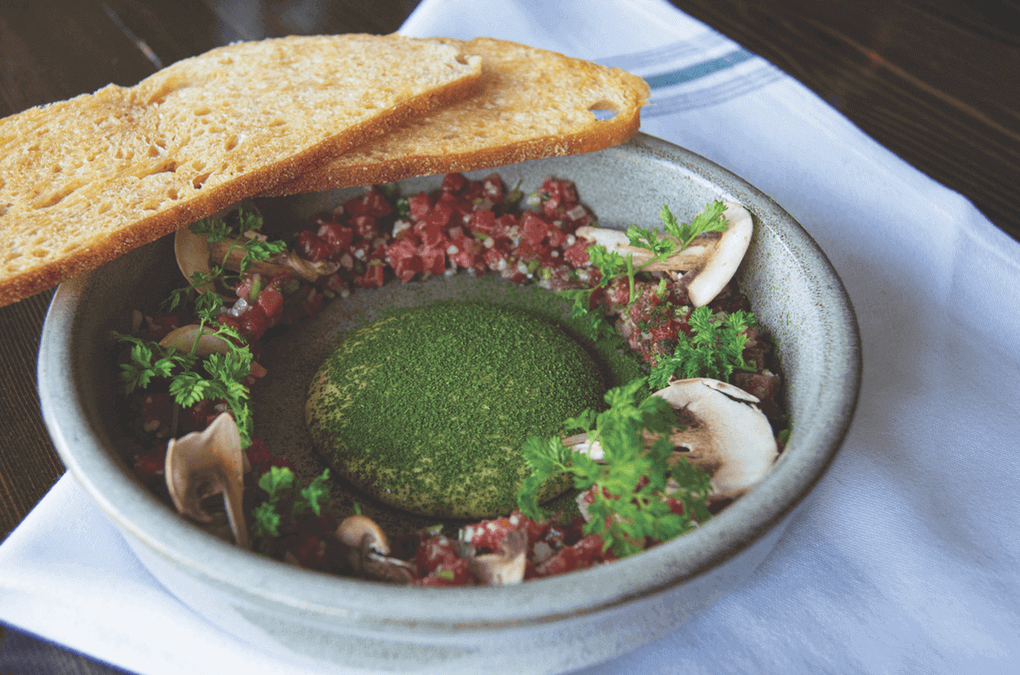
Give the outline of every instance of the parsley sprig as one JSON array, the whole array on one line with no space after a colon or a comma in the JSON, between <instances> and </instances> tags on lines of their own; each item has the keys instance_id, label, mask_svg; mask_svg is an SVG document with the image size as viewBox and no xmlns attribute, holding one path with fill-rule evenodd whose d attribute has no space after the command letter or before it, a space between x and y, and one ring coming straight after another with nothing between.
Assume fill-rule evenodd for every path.
<instances>
[{"instance_id":1,"label":"parsley sprig","mask_svg":"<svg viewBox=\"0 0 1020 675\"><path fill-rule=\"evenodd\" d=\"M603 539L605 549L612 548L616 557L625 557L641 551L644 538L662 541L669 540L695 527L694 521L705 522L710 516L704 501L711 490L709 475L682 459L671 468L669 460L674 451L668 435L677 425L673 411L663 398L651 396L640 398L647 385L642 377L623 386L612 389L604 396L609 408L599 413L589 410L565 422L565 428L587 431L590 441L598 441L605 454L604 463L595 462L586 454L574 451L564 445L561 438L529 438L523 447L524 458L531 471L518 493L518 505L523 515L536 520L545 520L549 515L537 503L538 488L547 480L562 474L572 474L576 490L589 490L595 485L594 502L588 508L591 519L584 527L585 534L597 534ZM683 513L675 513L663 497L671 476L681 487L669 495L683 503ZM654 442L646 446L645 431L658 436Z\"/></svg>"},{"instance_id":2,"label":"parsley sprig","mask_svg":"<svg viewBox=\"0 0 1020 675\"><path fill-rule=\"evenodd\" d=\"M672 355L657 356L649 378L650 385L657 390L666 386L670 377L676 376L682 379L701 377L707 377L729 382L731 376L735 370L753 370L753 366L745 361L743 355L748 339L745 331L756 323L753 313L740 310L730 313L721 319L717 318L706 305L693 310L688 320L692 332L689 336L682 332L678 336L678 342Z\"/></svg>"},{"instance_id":3,"label":"parsley sprig","mask_svg":"<svg viewBox=\"0 0 1020 675\"><path fill-rule=\"evenodd\" d=\"M237 213L237 227L223 219L210 217L198 221L189 227L194 234L205 237L209 243L230 242L220 262L211 266L209 272L197 272L192 275L191 286L175 290L165 303L166 311L173 311L195 293L194 289L208 286L212 290L219 284L230 286L235 285L254 263L264 261L288 249L284 241L269 241L250 234L262 227L263 219L256 209L249 210L239 207ZM197 294L195 299L196 311L199 317L211 318L216 316L223 305L223 299L215 291ZM226 263L237 248L243 251L236 273L230 271ZM258 293L253 288L253 296Z\"/></svg>"},{"instance_id":4,"label":"parsley sprig","mask_svg":"<svg viewBox=\"0 0 1020 675\"><path fill-rule=\"evenodd\" d=\"M304 487L290 468L273 466L258 479L258 486L267 493L267 498L253 510L254 521L252 526L254 535L258 537L279 537L282 531L293 528L295 517L310 511L317 516L324 512L329 503L329 469L325 470Z\"/></svg>"},{"instance_id":5,"label":"parsley sprig","mask_svg":"<svg viewBox=\"0 0 1020 675\"><path fill-rule=\"evenodd\" d=\"M169 392L176 404L184 408L190 407L203 400L224 400L231 409L240 432L243 448L251 444L252 417L248 404L249 389L242 383L250 374L253 354L238 332L230 326L214 323L209 326L211 334L221 337L231 347L227 353L214 353L203 359L196 356L197 338L190 351L186 352L135 336L113 332L113 338L132 345L127 359L120 364L120 375L125 387L125 393L130 394L136 389L144 389L155 379L169 380ZM200 337L205 327L204 321L199 333Z\"/></svg>"},{"instance_id":6,"label":"parsley sprig","mask_svg":"<svg viewBox=\"0 0 1020 675\"><path fill-rule=\"evenodd\" d=\"M680 223L666 204L661 207L659 217L663 224L662 230L632 225L625 231L631 246L647 250L653 255L643 263L637 266L632 252L622 253L608 250L603 244L593 244L587 250L591 264L601 275L596 287L563 291L564 296L574 300L572 316L589 315L591 294L598 288L605 289L617 278L627 278L629 293L628 307L636 301L635 282L637 275L654 263L660 263L689 246L696 236L710 232L721 232L727 230L728 224L723 215L727 207L720 199L711 203L688 224ZM593 320L593 328L602 329L601 322Z\"/></svg>"}]
</instances>

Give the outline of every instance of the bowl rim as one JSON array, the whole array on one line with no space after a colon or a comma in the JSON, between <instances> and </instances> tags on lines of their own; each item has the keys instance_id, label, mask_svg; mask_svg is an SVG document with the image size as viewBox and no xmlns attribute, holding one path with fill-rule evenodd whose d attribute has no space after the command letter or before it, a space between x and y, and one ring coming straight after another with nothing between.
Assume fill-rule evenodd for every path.
<instances>
[{"instance_id":1,"label":"bowl rim","mask_svg":"<svg viewBox=\"0 0 1020 675\"><path fill-rule=\"evenodd\" d=\"M772 475L701 528L642 554L606 565L513 586L427 588L397 586L324 574L261 558L200 531L153 498L105 448L84 414L79 387L65 365L73 359L72 328L93 274L87 274L60 285L51 302L42 331L37 373L41 406L46 426L63 463L114 525L162 559L203 582L222 585L223 592L255 606L387 632L495 631L554 622L622 605L633 600L670 591L709 572L739 554L785 519L813 489L835 457L852 419L860 387L862 362L859 331L851 302L830 261L804 229L788 213L761 191L713 162L669 142L639 132L630 142L601 153L632 153L680 168L697 180L705 181L745 205L761 222L780 223L780 228L768 227L799 255L807 258L828 303L819 310L836 341L824 350L827 364L818 402L827 412L826 423L800 437L796 428L791 443L814 447L816 452L788 453ZM272 588L260 587L271 573Z\"/></svg>"}]
</instances>

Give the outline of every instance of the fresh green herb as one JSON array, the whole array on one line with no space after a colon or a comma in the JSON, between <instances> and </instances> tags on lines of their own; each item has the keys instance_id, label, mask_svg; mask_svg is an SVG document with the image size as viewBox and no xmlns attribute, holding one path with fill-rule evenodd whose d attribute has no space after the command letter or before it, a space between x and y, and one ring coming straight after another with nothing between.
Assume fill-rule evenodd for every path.
<instances>
[{"instance_id":1,"label":"fresh green herb","mask_svg":"<svg viewBox=\"0 0 1020 675\"><path fill-rule=\"evenodd\" d=\"M734 370L753 370L753 366L744 360L743 354L748 338L745 331L755 323L754 314L740 310L730 313L721 320L715 317L706 305L693 310L688 321L692 331L690 336L680 332L677 345L672 355L658 357L653 365L649 379L652 387L658 389L666 386L671 376L682 378L708 377L728 382Z\"/></svg>"},{"instance_id":2,"label":"fresh green herb","mask_svg":"<svg viewBox=\"0 0 1020 675\"><path fill-rule=\"evenodd\" d=\"M273 466L259 478L258 485L267 495L266 499L252 511L254 517L253 530L256 537L278 537L282 531L292 527L294 523L294 517L310 511L316 515L321 515L329 500L329 473L328 469L311 481L308 486L302 487L292 470L286 467L277 467Z\"/></svg>"},{"instance_id":3,"label":"fresh green herb","mask_svg":"<svg viewBox=\"0 0 1020 675\"><path fill-rule=\"evenodd\" d=\"M688 224L680 224L666 204L661 207L659 216L663 224L663 231L631 225L626 232L630 245L650 251L653 255L639 266L635 265L633 254L629 252L625 255L607 249L604 245L593 244L587 250L591 264L601 275L596 287L560 292L567 293L574 299L573 314L577 316L588 313L601 315L601 312L590 312L590 296L598 288L606 289L614 279L627 277L629 294L628 307L636 301L635 282L637 275L654 263L663 262L672 255L686 249L696 236L709 232L722 232L729 226L723 215L727 206L721 201L717 200L711 203ZM604 330L597 320L592 321L593 330Z\"/></svg>"},{"instance_id":4,"label":"fresh green herb","mask_svg":"<svg viewBox=\"0 0 1020 675\"><path fill-rule=\"evenodd\" d=\"M214 289L218 283L232 285L245 274L253 263L262 262L286 250L286 243L282 241L266 241L251 233L261 228L263 221L258 211L238 208L236 227L222 219L209 217L192 224L189 228L194 234L205 237L209 243L231 242L219 264L212 265L207 273L197 272L191 276L192 285L173 292L165 303L166 311L172 311L196 293L193 289L208 286ZM211 318L217 315L223 304L222 298L215 292L200 293L195 299L196 311L199 317ZM234 274L228 273L226 263L232 252L240 248L244 253L238 265L238 272Z\"/></svg>"},{"instance_id":5,"label":"fresh green herb","mask_svg":"<svg viewBox=\"0 0 1020 675\"><path fill-rule=\"evenodd\" d=\"M441 569L436 570L436 576L441 579L452 581L455 579L455 574L453 570Z\"/></svg>"},{"instance_id":6,"label":"fresh green herb","mask_svg":"<svg viewBox=\"0 0 1020 675\"><path fill-rule=\"evenodd\" d=\"M531 436L523 447L523 455L531 471L518 493L518 505L523 515L540 521L550 516L538 505L538 490L545 481L563 474L572 476L576 490L593 490L594 503L587 506L591 519L584 527L585 534L599 534L607 550L610 546L618 557L625 557L641 551L644 538L661 541L669 540L693 528L692 516L702 523L710 517L704 502L711 489L709 475L682 459L671 468L669 460L674 451L668 435L677 425L673 410L663 398L651 396L641 397L647 384L641 377L623 386L609 390L604 397L609 408L599 413L590 410L566 421L565 428L587 430L591 441L598 441L604 451L605 463L597 463L586 454L572 451L557 437L546 439ZM680 484L679 490L668 495L683 504L683 514L674 513L664 497L670 477ZM645 431L657 436L650 446L645 444Z\"/></svg>"},{"instance_id":7,"label":"fresh green herb","mask_svg":"<svg viewBox=\"0 0 1020 675\"><path fill-rule=\"evenodd\" d=\"M663 223L663 230L675 239L678 245L676 251L681 251L687 248L696 236L710 232L721 232L727 230L728 224L723 215L726 210L726 205L719 199L711 203L688 224L680 224L670 210L666 204L660 210L659 216Z\"/></svg>"},{"instance_id":8,"label":"fresh green herb","mask_svg":"<svg viewBox=\"0 0 1020 675\"><path fill-rule=\"evenodd\" d=\"M182 352L172 347L164 348L156 342L129 335L112 332L114 339L132 344L127 360L121 364L121 377L127 394L147 387L153 379L169 379L169 392L178 406L189 407L203 400L224 400L231 409L241 434L243 448L251 444L252 416L247 403L249 392L243 382L250 373L253 355L234 328L219 324L213 324L208 327L212 334L222 337L230 349L226 354L215 353L202 360L196 355L197 339L189 352ZM199 335L206 329L203 321Z\"/></svg>"}]
</instances>

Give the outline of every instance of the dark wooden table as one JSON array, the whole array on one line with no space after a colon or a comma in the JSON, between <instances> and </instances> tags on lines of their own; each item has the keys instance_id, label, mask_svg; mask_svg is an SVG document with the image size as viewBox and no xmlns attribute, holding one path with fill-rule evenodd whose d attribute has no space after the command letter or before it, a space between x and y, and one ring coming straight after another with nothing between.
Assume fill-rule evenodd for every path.
<instances>
[{"instance_id":1,"label":"dark wooden table","mask_svg":"<svg viewBox=\"0 0 1020 675\"><path fill-rule=\"evenodd\" d=\"M677 6L759 54L807 85L879 142L928 175L969 198L996 225L1020 241L1020 4L1015 0L671 0ZM130 86L165 65L228 42L297 33L393 32L417 5L417 0L337 0L316 5L322 11L298 13L288 0L253 2L214 0L4 0L0 5L0 118L33 106L93 91L111 82ZM36 394L35 367L40 330L51 293L46 292L0 309L0 530L0 541L12 531L64 471L43 427ZM105 666L54 649L52 672L109 672Z\"/></svg>"}]
</instances>

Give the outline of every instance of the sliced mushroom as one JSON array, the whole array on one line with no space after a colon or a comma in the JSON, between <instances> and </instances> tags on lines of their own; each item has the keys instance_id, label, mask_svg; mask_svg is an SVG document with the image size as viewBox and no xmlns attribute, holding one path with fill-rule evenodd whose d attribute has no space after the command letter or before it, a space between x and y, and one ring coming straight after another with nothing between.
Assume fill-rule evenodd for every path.
<instances>
[{"instance_id":1,"label":"sliced mushroom","mask_svg":"<svg viewBox=\"0 0 1020 675\"><path fill-rule=\"evenodd\" d=\"M237 426L230 413L221 413L203 432L192 432L179 439L170 440L166 453L165 474L168 490L178 512L203 523L210 523L213 517L202 508L201 500L215 494L222 493L229 523L237 545L247 549L249 545L242 504L244 465L245 459Z\"/></svg>"},{"instance_id":2,"label":"sliced mushroom","mask_svg":"<svg viewBox=\"0 0 1020 675\"><path fill-rule=\"evenodd\" d=\"M337 528L336 536L344 547L347 559L355 571L373 579L397 583L409 583L414 575L414 567L411 563L396 558L388 557L390 550L388 539L380 527L371 519L360 514L346 517Z\"/></svg>"},{"instance_id":3,"label":"sliced mushroom","mask_svg":"<svg viewBox=\"0 0 1020 675\"><path fill-rule=\"evenodd\" d=\"M671 434L671 440L678 451L674 456L678 462L680 456L710 473L713 489L709 502L740 496L765 476L777 459L778 450L769 421L757 406L759 399L731 384L708 378L697 378L684 380L674 380L665 388L653 394L665 399L689 421L685 428Z\"/></svg>"},{"instance_id":4,"label":"sliced mushroom","mask_svg":"<svg viewBox=\"0 0 1020 675\"><path fill-rule=\"evenodd\" d=\"M171 347L186 353L191 351L197 339L198 344L195 353L198 357L206 357L213 353L229 353L232 349L225 339L215 334L215 331L208 327L204 327L198 324L192 324L174 329L159 342L160 347L166 348Z\"/></svg>"},{"instance_id":5,"label":"sliced mushroom","mask_svg":"<svg viewBox=\"0 0 1020 675\"><path fill-rule=\"evenodd\" d=\"M757 406L758 398L731 384L708 378L697 378L684 380L672 380L668 386L654 394L667 400L674 409L680 411L686 422L684 429L676 431L670 437L676 451L673 458L674 463L684 456L691 464L701 467L711 475L713 490L707 501L714 502L739 496L761 479L771 468L778 454L778 450L771 426L766 417ZM604 453L598 441L591 442L586 433L563 438L564 445L575 451L587 454L595 461L603 461ZM649 436L646 441L652 443L655 437Z\"/></svg>"},{"instance_id":6,"label":"sliced mushroom","mask_svg":"<svg viewBox=\"0 0 1020 675\"><path fill-rule=\"evenodd\" d=\"M238 271L244 254L243 249L235 245L237 241L233 239L210 244L205 237L192 233L189 227L178 229L175 235L175 254L179 268L189 282L193 284L193 275L198 272L205 273L210 272L210 260L225 261L223 266L233 271ZM291 251L284 251L264 261L251 262L247 271L268 276L274 276L290 270L310 282L316 281L319 277L331 274L339 268L339 263L327 261L305 261ZM195 287L201 294L209 290L208 286Z\"/></svg>"},{"instance_id":7,"label":"sliced mushroom","mask_svg":"<svg viewBox=\"0 0 1020 675\"><path fill-rule=\"evenodd\" d=\"M501 541L501 551L467 557L469 568L478 580L484 585L496 585L515 584L523 581L526 567L527 539L527 533L522 530L510 530Z\"/></svg>"},{"instance_id":8,"label":"sliced mushroom","mask_svg":"<svg viewBox=\"0 0 1020 675\"><path fill-rule=\"evenodd\" d=\"M734 202L725 202L727 208L723 215L730 224L723 233L709 233L696 237L688 247L663 261L649 264L645 269L649 271L685 272L681 280L694 307L699 307L710 303L733 277L749 245L753 231L753 220L750 213L742 206ZM632 254L636 265L640 265L652 258L649 250L631 246L625 233L617 230L587 226L583 226L576 231L575 235L605 246L609 250Z\"/></svg>"}]
</instances>

